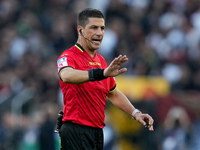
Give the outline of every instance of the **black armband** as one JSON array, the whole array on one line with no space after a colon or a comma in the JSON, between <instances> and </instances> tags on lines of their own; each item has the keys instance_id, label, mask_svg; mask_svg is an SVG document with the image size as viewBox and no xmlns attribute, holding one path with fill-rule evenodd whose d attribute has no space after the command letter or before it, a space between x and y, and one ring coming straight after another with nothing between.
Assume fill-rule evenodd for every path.
<instances>
[{"instance_id":1,"label":"black armband","mask_svg":"<svg viewBox=\"0 0 200 150\"><path fill-rule=\"evenodd\" d=\"M89 69L88 72L89 77L89 81L98 81L108 78L103 75L104 71L104 69L96 68L94 69Z\"/></svg>"}]
</instances>

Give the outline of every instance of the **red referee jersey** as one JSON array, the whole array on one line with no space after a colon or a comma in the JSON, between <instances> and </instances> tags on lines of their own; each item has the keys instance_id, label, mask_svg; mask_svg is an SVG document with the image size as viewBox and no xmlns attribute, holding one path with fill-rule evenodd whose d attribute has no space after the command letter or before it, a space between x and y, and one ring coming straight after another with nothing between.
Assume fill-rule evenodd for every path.
<instances>
[{"instance_id":1,"label":"red referee jersey","mask_svg":"<svg viewBox=\"0 0 200 150\"><path fill-rule=\"evenodd\" d=\"M115 81L113 77L108 78L103 80L77 84L73 84L65 83L60 80L59 81L64 97L63 96L64 102L64 110L63 108L64 114L63 121L67 121L70 120L74 123L89 126L101 128L105 126L104 120L105 116L104 112L105 110L106 98L107 94L115 89L116 85ZM93 68L99 68L103 69L107 67L107 64L104 58L100 55L96 53L94 58L89 55L77 42L74 46L69 49L64 51L58 59L57 64L58 69L58 73L59 73L66 68L69 68L81 70L87 70Z\"/></svg>"}]
</instances>

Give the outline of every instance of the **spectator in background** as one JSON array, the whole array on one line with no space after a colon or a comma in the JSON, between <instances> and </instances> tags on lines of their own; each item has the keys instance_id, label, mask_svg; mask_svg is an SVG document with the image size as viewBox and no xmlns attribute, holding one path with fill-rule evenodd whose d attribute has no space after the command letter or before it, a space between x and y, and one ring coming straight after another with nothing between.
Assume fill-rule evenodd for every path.
<instances>
[{"instance_id":1,"label":"spectator in background","mask_svg":"<svg viewBox=\"0 0 200 150\"><path fill-rule=\"evenodd\" d=\"M169 111L166 118L164 122L163 133L163 139L162 146L162 150L189 150L190 146L190 139L191 135L190 120L185 110L181 107L172 107Z\"/></svg>"},{"instance_id":2,"label":"spectator in background","mask_svg":"<svg viewBox=\"0 0 200 150\"><path fill-rule=\"evenodd\" d=\"M43 111L44 115L43 117L43 121L40 127L39 126L38 140L39 150L55 150L56 148L56 141L54 133L55 125L55 116L56 118L55 113L56 115L55 111L57 110L56 107L51 104L51 105L47 103L45 107L45 105L43 106L46 111Z\"/></svg>"},{"instance_id":3,"label":"spectator in background","mask_svg":"<svg viewBox=\"0 0 200 150\"><path fill-rule=\"evenodd\" d=\"M196 112L198 116L198 118L196 119L194 123L193 130L191 138L191 150L199 150L200 148L200 141L199 143L200 139L200 117L199 119L200 113L199 115L200 111L198 110L200 110L199 108Z\"/></svg>"}]
</instances>

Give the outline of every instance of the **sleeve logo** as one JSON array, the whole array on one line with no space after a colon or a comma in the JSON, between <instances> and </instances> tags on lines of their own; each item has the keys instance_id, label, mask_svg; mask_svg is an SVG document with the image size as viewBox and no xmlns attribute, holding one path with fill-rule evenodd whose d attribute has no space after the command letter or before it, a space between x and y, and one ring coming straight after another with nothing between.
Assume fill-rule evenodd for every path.
<instances>
[{"instance_id":1,"label":"sleeve logo","mask_svg":"<svg viewBox=\"0 0 200 150\"><path fill-rule=\"evenodd\" d=\"M67 59L67 57L63 57L61 58L57 61L58 65L58 70L59 72L60 68L67 66L68 66Z\"/></svg>"}]
</instances>

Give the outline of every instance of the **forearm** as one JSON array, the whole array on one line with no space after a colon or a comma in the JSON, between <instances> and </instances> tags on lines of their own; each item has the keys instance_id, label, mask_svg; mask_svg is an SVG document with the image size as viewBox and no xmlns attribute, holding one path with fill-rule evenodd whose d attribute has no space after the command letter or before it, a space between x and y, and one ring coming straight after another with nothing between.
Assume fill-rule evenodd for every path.
<instances>
[{"instance_id":1,"label":"forearm","mask_svg":"<svg viewBox=\"0 0 200 150\"><path fill-rule=\"evenodd\" d=\"M108 95L108 99L117 107L123 111L130 115L132 115L132 113L135 109L135 108L130 102L128 99L120 90L116 89L117 90L113 91L113 93Z\"/></svg>"},{"instance_id":2,"label":"forearm","mask_svg":"<svg viewBox=\"0 0 200 150\"><path fill-rule=\"evenodd\" d=\"M89 82L89 78L88 71L79 70L71 69L67 69L63 70L60 74L60 77L63 82L68 83L76 84L81 83Z\"/></svg>"},{"instance_id":3,"label":"forearm","mask_svg":"<svg viewBox=\"0 0 200 150\"><path fill-rule=\"evenodd\" d=\"M133 111L136 110L134 106L132 105L128 99L120 90L117 89L115 90L111 93L109 93L108 98L112 103L120 109L128 114L129 114L136 120L148 128L149 128L150 132L151 131L155 130L153 128L153 123L154 121L152 117L147 114L142 114L144 113L135 112L133 115Z\"/></svg>"}]
</instances>

